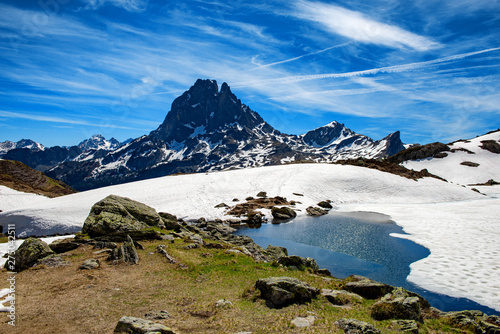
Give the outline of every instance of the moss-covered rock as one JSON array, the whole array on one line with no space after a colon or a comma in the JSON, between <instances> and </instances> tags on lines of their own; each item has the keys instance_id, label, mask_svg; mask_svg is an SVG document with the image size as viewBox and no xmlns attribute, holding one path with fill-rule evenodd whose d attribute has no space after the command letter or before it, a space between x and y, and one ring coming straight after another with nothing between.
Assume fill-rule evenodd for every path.
<instances>
[{"instance_id":1,"label":"moss-covered rock","mask_svg":"<svg viewBox=\"0 0 500 334\"><path fill-rule=\"evenodd\" d=\"M340 319L334 323L345 333L352 334L377 334L381 332L371 324L355 319Z\"/></svg>"},{"instance_id":2,"label":"moss-covered rock","mask_svg":"<svg viewBox=\"0 0 500 334\"><path fill-rule=\"evenodd\" d=\"M35 238L27 238L16 251L14 255L15 264L14 265L14 271L19 272L35 265L37 261L51 255L56 253L50 249L47 243L39 239Z\"/></svg>"},{"instance_id":3,"label":"moss-covered rock","mask_svg":"<svg viewBox=\"0 0 500 334\"><path fill-rule=\"evenodd\" d=\"M269 244L265 251L269 257L270 260L278 260L279 258L288 256L288 252L286 248L284 247L274 246Z\"/></svg>"},{"instance_id":4,"label":"moss-covered rock","mask_svg":"<svg viewBox=\"0 0 500 334\"><path fill-rule=\"evenodd\" d=\"M269 277L271 278L259 279L254 286L261 292L261 298L267 301L269 307L279 308L296 303L304 303L309 302L319 294L319 289L312 287L305 283L295 278L285 277Z\"/></svg>"},{"instance_id":5,"label":"moss-covered rock","mask_svg":"<svg viewBox=\"0 0 500 334\"><path fill-rule=\"evenodd\" d=\"M125 240L127 235L131 235L135 239L157 239L159 238L151 227L164 227L164 222L158 213L152 208L146 205L127 198L114 195L111 195L98 202L93 206L89 215L85 221L81 232L87 234L92 238L105 237L110 240L112 239Z\"/></svg>"},{"instance_id":6,"label":"moss-covered rock","mask_svg":"<svg viewBox=\"0 0 500 334\"><path fill-rule=\"evenodd\" d=\"M394 288L394 287L383 283L377 282L368 278L355 275L357 276L351 276L345 280L348 281L344 284L343 288L348 291L355 293L365 298L370 299L377 299L382 297L391 292Z\"/></svg>"},{"instance_id":7,"label":"moss-covered rock","mask_svg":"<svg viewBox=\"0 0 500 334\"><path fill-rule=\"evenodd\" d=\"M313 258L306 257L306 258L294 255L290 256L283 256L277 259L276 262L278 265L282 265L286 267L295 267L300 270L303 270L310 269L314 272L316 272L319 268L316 262Z\"/></svg>"}]
</instances>

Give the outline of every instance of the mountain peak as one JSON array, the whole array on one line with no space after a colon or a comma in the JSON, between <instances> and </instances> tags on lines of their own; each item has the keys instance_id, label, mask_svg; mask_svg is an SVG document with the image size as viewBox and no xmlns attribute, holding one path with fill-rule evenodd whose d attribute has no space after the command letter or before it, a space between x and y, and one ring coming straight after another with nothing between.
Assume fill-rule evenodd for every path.
<instances>
[{"instance_id":1,"label":"mountain peak","mask_svg":"<svg viewBox=\"0 0 500 334\"><path fill-rule=\"evenodd\" d=\"M236 123L243 127L254 128L258 125L264 122L260 116L242 103L231 91L229 85L224 82L219 92L216 80L208 80L198 79L191 88L173 101L171 108L164 121L157 130L152 132L153 137L159 140L170 142L174 140L177 142L181 142L192 136L200 127L209 132L215 131Z\"/></svg>"}]
</instances>

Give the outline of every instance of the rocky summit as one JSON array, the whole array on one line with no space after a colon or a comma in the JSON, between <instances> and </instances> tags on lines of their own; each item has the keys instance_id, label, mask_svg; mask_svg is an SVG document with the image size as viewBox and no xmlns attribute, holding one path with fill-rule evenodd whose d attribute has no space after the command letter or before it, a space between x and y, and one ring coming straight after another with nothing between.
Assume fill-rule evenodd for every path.
<instances>
[{"instance_id":1,"label":"rocky summit","mask_svg":"<svg viewBox=\"0 0 500 334\"><path fill-rule=\"evenodd\" d=\"M228 84L223 83L220 89L216 81L199 79L191 88L175 99L163 123L151 133L121 145L115 142L106 142L100 135L71 148L48 148L35 154L13 150L7 153L10 158L24 162L34 168L43 168L48 176L61 180L78 190L85 190L115 184L178 173L192 173L281 164L300 161L332 162L343 159L364 158L385 158L404 149L399 132L395 132L378 141L354 132L338 122L333 122L302 135L290 135L282 133L271 126L233 94ZM45 156L50 157L47 162Z\"/></svg>"}]
</instances>

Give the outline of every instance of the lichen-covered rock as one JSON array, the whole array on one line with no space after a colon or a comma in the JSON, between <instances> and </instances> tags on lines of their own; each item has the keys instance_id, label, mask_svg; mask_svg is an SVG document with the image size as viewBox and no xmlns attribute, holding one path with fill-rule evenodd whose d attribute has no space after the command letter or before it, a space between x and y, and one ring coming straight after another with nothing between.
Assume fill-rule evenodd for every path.
<instances>
[{"instance_id":1,"label":"lichen-covered rock","mask_svg":"<svg viewBox=\"0 0 500 334\"><path fill-rule=\"evenodd\" d=\"M66 238L68 239L64 239L56 240L49 245L50 249L59 254L67 252L73 250L77 248L81 245L81 243L75 242L74 238Z\"/></svg>"},{"instance_id":2,"label":"lichen-covered rock","mask_svg":"<svg viewBox=\"0 0 500 334\"><path fill-rule=\"evenodd\" d=\"M19 248L15 251L14 256L15 263L14 268L7 268L8 270L19 272L35 265L37 261L51 255L55 254L44 241L36 238L28 238L23 242Z\"/></svg>"},{"instance_id":3,"label":"lichen-covered rock","mask_svg":"<svg viewBox=\"0 0 500 334\"><path fill-rule=\"evenodd\" d=\"M105 236L109 239L116 239L124 240L128 234L137 239L151 238L155 239L159 238L156 232L150 229L153 227L163 227L164 223L159 214L152 208L146 205L127 198L114 195L110 195L93 205L89 215L85 221L82 232L94 238Z\"/></svg>"},{"instance_id":4,"label":"lichen-covered rock","mask_svg":"<svg viewBox=\"0 0 500 334\"><path fill-rule=\"evenodd\" d=\"M500 333L500 317L496 316L486 316L483 312L479 311L472 311L466 310L464 311L460 311L450 312L444 313L443 317L447 323L454 327L464 330L470 331L474 333L478 333L495 334Z\"/></svg>"},{"instance_id":5,"label":"lichen-covered rock","mask_svg":"<svg viewBox=\"0 0 500 334\"><path fill-rule=\"evenodd\" d=\"M314 272L316 272L319 268L316 262L313 258L306 257L306 258L298 256L293 255L291 256L285 256L281 257L276 260L276 263L287 267L295 267L300 270L303 270L310 269Z\"/></svg>"},{"instance_id":6,"label":"lichen-covered rock","mask_svg":"<svg viewBox=\"0 0 500 334\"><path fill-rule=\"evenodd\" d=\"M109 255L108 260L112 261L115 263L119 262L123 262L133 264L138 264L139 258L133 239L129 236L127 236L127 241L118 247Z\"/></svg>"},{"instance_id":7,"label":"lichen-covered rock","mask_svg":"<svg viewBox=\"0 0 500 334\"><path fill-rule=\"evenodd\" d=\"M99 260L95 259L89 259L85 261L84 261L82 265L78 268L80 269L83 270L90 270L97 269L100 267L100 263Z\"/></svg>"},{"instance_id":8,"label":"lichen-covered rock","mask_svg":"<svg viewBox=\"0 0 500 334\"><path fill-rule=\"evenodd\" d=\"M288 207L273 207L271 210L272 215L274 219L279 220L283 220L295 218L297 214L294 210Z\"/></svg>"},{"instance_id":9,"label":"lichen-covered rock","mask_svg":"<svg viewBox=\"0 0 500 334\"><path fill-rule=\"evenodd\" d=\"M316 319L316 317L312 315L305 317L298 317L292 320L291 323L294 326L298 328L305 328L309 327L313 325Z\"/></svg>"},{"instance_id":10,"label":"lichen-covered rock","mask_svg":"<svg viewBox=\"0 0 500 334\"><path fill-rule=\"evenodd\" d=\"M276 260L277 260L281 257L285 257L288 256L288 252L286 248L284 247L269 245L268 246L265 250L271 261Z\"/></svg>"},{"instance_id":11,"label":"lichen-covered rock","mask_svg":"<svg viewBox=\"0 0 500 334\"><path fill-rule=\"evenodd\" d=\"M357 294L353 293L343 290L338 290L322 289L321 293L328 301L334 305L340 306L350 304L358 303L362 302L363 298Z\"/></svg>"},{"instance_id":12,"label":"lichen-covered rock","mask_svg":"<svg viewBox=\"0 0 500 334\"><path fill-rule=\"evenodd\" d=\"M159 214L163 221L166 230L173 230L177 231L180 230L180 225L176 216L169 213L161 212L159 212Z\"/></svg>"},{"instance_id":13,"label":"lichen-covered rock","mask_svg":"<svg viewBox=\"0 0 500 334\"><path fill-rule=\"evenodd\" d=\"M329 212L327 210L316 207L310 206L306 208L306 211L309 216L313 216L313 217L325 215Z\"/></svg>"},{"instance_id":14,"label":"lichen-covered rock","mask_svg":"<svg viewBox=\"0 0 500 334\"><path fill-rule=\"evenodd\" d=\"M261 292L261 298L267 301L268 306L276 308L284 307L296 303L302 304L303 303L309 302L319 294L319 289L312 287L305 283L295 278L285 277L272 277L264 279L259 279L254 286Z\"/></svg>"},{"instance_id":15,"label":"lichen-covered rock","mask_svg":"<svg viewBox=\"0 0 500 334\"><path fill-rule=\"evenodd\" d=\"M33 266L34 267L42 266L47 267L58 267L70 265L70 262L69 262L65 260L60 256L56 254L53 254L38 260Z\"/></svg>"},{"instance_id":16,"label":"lichen-covered rock","mask_svg":"<svg viewBox=\"0 0 500 334\"><path fill-rule=\"evenodd\" d=\"M359 276L351 276L347 279L354 279L355 281L348 282L344 285L344 289L351 292L355 293L367 299L377 299L382 297L391 292L395 287L386 284L374 281L365 277Z\"/></svg>"},{"instance_id":17,"label":"lichen-covered rock","mask_svg":"<svg viewBox=\"0 0 500 334\"><path fill-rule=\"evenodd\" d=\"M419 330L419 326L417 322L414 320L394 320L391 327L399 332L404 333L418 334Z\"/></svg>"},{"instance_id":18,"label":"lichen-covered rock","mask_svg":"<svg viewBox=\"0 0 500 334\"><path fill-rule=\"evenodd\" d=\"M430 308L430 304L425 299L418 295L401 288L395 288L392 292L387 294L379 301L374 304L371 309L371 316L376 320L399 319L422 321L422 309Z\"/></svg>"},{"instance_id":19,"label":"lichen-covered rock","mask_svg":"<svg viewBox=\"0 0 500 334\"><path fill-rule=\"evenodd\" d=\"M176 334L173 330L161 324L155 323L151 321L138 318L134 317L130 317L124 316L119 321L113 333L141 334Z\"/></svg>"},{"instance_id":20,"label":"lichen-covered rock","mask_svg":"<svg viewBox=\"0 0 500 334\"><path fill-rule=\"evenodd\" d=\"M353 319L340 319L334 324L336 325L347 334L377 334L381 332L371 324L359 320Z\"/></svg>"}]
</instances>

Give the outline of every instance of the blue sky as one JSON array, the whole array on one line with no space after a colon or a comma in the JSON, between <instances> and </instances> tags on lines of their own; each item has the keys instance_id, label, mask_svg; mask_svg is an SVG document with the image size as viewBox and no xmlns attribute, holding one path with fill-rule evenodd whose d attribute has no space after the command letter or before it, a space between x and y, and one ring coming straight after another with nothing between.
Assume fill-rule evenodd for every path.
<instances>
[{"instance_id":1,"label":"blue sky","mask_svg":"<svg viewBox=\"0 0 500 334\"><path fill-rule=\"evenodd\" d=\"M357 132L379 139L399 129L405 143L424 143L472 137L500 127L500 0L400 0L311 1L305 0L232 1L84 0L0 0L0 141L30 138L48 146L74 144L97 133L122 140L147 134L162 122L173 100L200 78L216 79L219 83L227 82L237 96L277 129L285 133L299 134L336 120Z\"/></svg>"}]
</instances>

